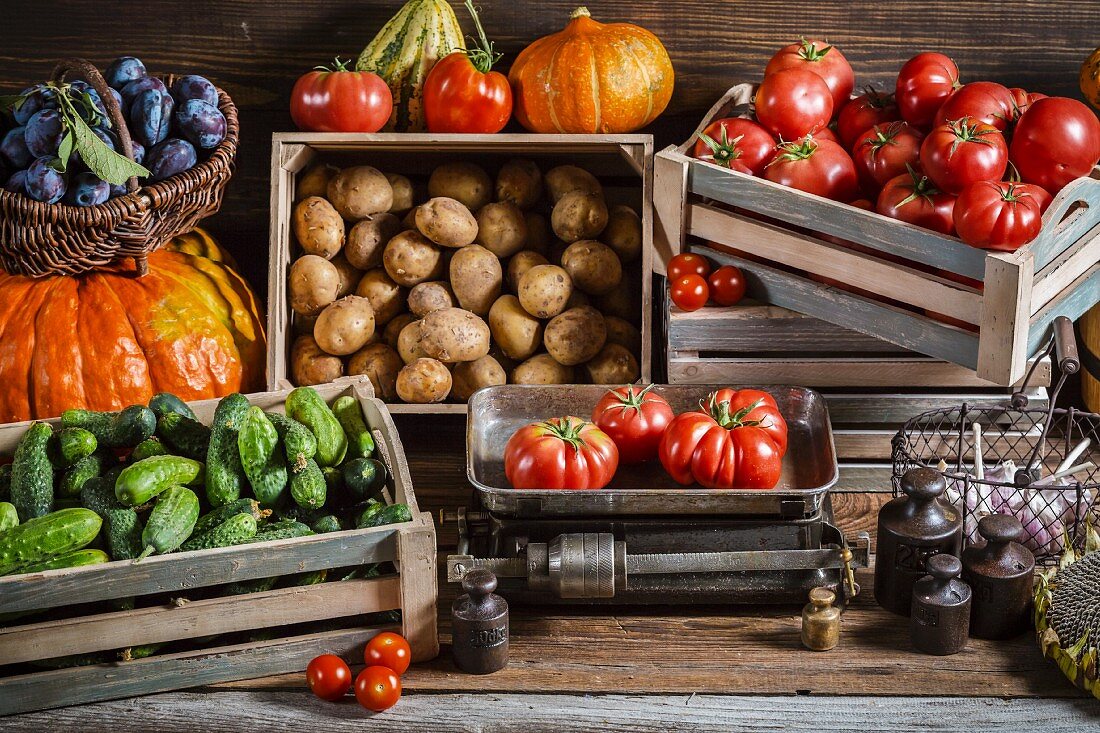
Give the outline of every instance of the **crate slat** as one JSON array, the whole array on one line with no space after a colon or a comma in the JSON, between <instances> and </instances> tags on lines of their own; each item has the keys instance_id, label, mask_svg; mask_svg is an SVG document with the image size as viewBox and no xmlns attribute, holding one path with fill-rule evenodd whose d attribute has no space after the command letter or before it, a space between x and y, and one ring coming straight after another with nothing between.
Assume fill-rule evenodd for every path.
<instances>
[{"instance_id":1,"label":"crate slat","mask_svg":"<svg viewBox=\"0 0 1100 733\"><path fill-rule=\"evenodd\" d=\"M942 391L931 393L837 393L827 392L823 395L829 410L830 418L834 425L885 424L899 427L907 420L925 412L965 403L972 408L994 408L1008 404L1009 396L1003 391L982 393ZM1026 391L1029 407L1044 409L1049 405L1046 388L1039 387Z\"/></svg>"},{"instance_id":2,"label":"crate slat","mask_svg":"<svg viewBox=\"0 0 1100 733\"><path fill-rule=\"evenodd\" d=\"M1071 284L1081 273L1100 261L1100 224L1087 233L1087 244L1074 251L1065 253L1040 271L1038 279L1033 288L1031 309L1034 314ZM1040 267L1037 259L1035 267Z\"/></svg>"},{"instance_id":3,"label":"crate slat","mask_svg":"<svg viewBox=\"0 0 1100 733\"><path fill-rule=\"evenodd\" d=\"M1057 316L1064 315L1072 320L1078 319L1100 300L1100 263L1093 266L1062 291L1062 297L1057 298L1046 305L1031 318L1027 342L1029 351L1033 352L1038 350L1050 340L1052 323Z\"/></svg>"}]
</instances>

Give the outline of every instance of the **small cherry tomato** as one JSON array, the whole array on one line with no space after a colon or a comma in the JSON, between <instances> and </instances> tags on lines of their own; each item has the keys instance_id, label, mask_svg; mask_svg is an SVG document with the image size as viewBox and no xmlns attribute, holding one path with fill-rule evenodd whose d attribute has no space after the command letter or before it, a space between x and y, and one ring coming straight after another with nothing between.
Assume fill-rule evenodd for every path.
<instances>
[{"instance_id":1,"label":"small cherry tomato","mask_svg":"<svg viewBox=\"0 0 1100 733\"><path fill-rule=\"evenodd\" d=\"M696 274L703 278L708 277L712 270L710 262L704 257L698 254L688 252L676 255L670 259L667 269L667 277L670 282L676 281L688 274Z\"/></svg>"},{"instance_id":2,"label":"small cherry tomato","mask_svg":"<svg viewBox=\"0 0 1100 733\"><path fill-rule=\"evenodd\" d=\"M959 236L966 243L976 248L1006 251L1014 251L1039 235L1042 223L1042 214L1053 198L1044 190L1032 184L995 181L984 181L971 184L960 194L954 208L954 223Z\"/></svg>"},{"instance_id":3,"label":"small cherry tomato","mask_svg":"<svg viewBox=\"0 0 1100 733\"><path fill-rule=\"evenodd\" d=\"M711 299L720 306L732 306L741 301L746 291L746 284L744 276L740 269L731 265L726 265L718 268L709 276L708 281Z\"/></svg>"},{"instance_id":4,"label":"small cherry tomato","mask_svg":"<svg viewBox=\"0 0 1100 733\"><path fill-rule=\"evenodd\" d=\"M1004 175L1008 162L1008 148L1003 135L994 126L966 117L933 128L921 144L920 155L920 168L944 192L957 194L972 183L979 181L1000 181Z\"/></svg>"},{"instance_id":5,"label":"small cherry tomato","mask_svg":"<svg viewBox=\"0 0 1100 733\"><path fill-rule=\"evenodd\" d=\"M698 137L693 150L693 157L747 174L759 175L770 158L774 150L776 141L768 131L756 122L743 118L727 118L713 121Z\"/></svg>"},{"instance_id":6,"label":"small cherry tomato","mask_svg":"<svg viewBox=\"0 0 1100 733\"><path fill-rule=\"evenodd\" d=\"M399 675L403 675L411 663L411 654L410 647L405 638L398 634L390 632L382 632L373 637L367 644L364 650L364 661L368 666L377 665L387 667Z\"/></svg>"},{"instance_id":7,"label":"small cherry tomato","mask_svg":"<svg viewBox=\"0 0 1100 733\"><path fill-rule=\"evenodd\" d=\"M374 712L381 712L393 706L400 698L402 689L400 679L394 671L384 666L369 666L360 672L355 681L355 695L358 702L365 708Z\"/></svg>"},{"instance_id":8,"label":"small cherry tomato","mask_svg":"<svg viewBox=\"0 0 1100 733\"><path fill-rule=\"evenodd\" d=\"M338 656L331 654L324 654L315 658L308 664L306 672L307 681L311 690L317 697L329 701L335 701L343 698L352 685L352 676L349 666Z\"/></svg>"},{"instance_id":9,"label":"small cherry tomato","mask_svg":"<svg viewBox=\"0 0 1100 733\"><path fill-rule=\"evenodd\" d=\"M660 395L652 391L654 385L639 389L632 384L607 391L597 403L593 411L592 419L615 443L619 451L620 463L632 464L644 462L656 458L659 445L665 429L675 415L668 402Z\"/></svg>"},{"instance_id":10,"label":"small cherry tomato","mask_svg":"<svg viewBox=\"0 0 1100 733\"><path fill-rule=\"evenodd\" d=\"M671 298L674 304L682 310L689 312L695 311L703 307L709 298L709 287L707 281L698 274L687 274L674 281L670 281Z\"/></svg>"}]
</instances>

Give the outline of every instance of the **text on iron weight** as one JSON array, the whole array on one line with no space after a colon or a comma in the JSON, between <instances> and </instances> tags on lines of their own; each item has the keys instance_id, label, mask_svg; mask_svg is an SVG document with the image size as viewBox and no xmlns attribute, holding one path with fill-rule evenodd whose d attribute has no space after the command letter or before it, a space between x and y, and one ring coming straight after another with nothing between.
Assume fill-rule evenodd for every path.
<instances>
[{"instance_id":1,"label":"text on iron weight","mask_svg":"<svg viewBox=\"0 0 1100 733\"><path fill-rule=\"evenodd\" d=\"M941 553L943 548L939 546L927 546L898 544L894 554L894 568L914 572L923 572L926 567L926 563L929 558Z\"/></svg>"},{"instance_id":2,"label":"text on iron weight","mask_svg":"<svg viewBox=\"0 0 1100 733\"><path fill-rule=\"evenodd\" d=\"M470 630L469 645L474 648L490 648L498 646L506 642L508 637L506 625L494 628L482 630Z\"/></svg>"}]
</instances>

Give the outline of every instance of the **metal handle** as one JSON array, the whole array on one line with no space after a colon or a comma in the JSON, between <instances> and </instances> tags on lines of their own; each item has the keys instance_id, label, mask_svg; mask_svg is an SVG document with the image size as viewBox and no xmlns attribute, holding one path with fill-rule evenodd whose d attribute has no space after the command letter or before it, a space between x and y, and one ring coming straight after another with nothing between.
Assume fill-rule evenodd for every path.
<instances>
[{"instance_id":1,"label":"metal handle","mask_svg":"<svg viewBox=\"0 0 1100 733\"><path fill-rule=\"evenodd\" d=\"M1056 357L1060 371L1064 374L1070 375L1075 374L1080 370L1080 360L1072 322L1067 316L1057 316L1053 324L1054 329L1055 351Z\"/></svg>"}]
</instances>

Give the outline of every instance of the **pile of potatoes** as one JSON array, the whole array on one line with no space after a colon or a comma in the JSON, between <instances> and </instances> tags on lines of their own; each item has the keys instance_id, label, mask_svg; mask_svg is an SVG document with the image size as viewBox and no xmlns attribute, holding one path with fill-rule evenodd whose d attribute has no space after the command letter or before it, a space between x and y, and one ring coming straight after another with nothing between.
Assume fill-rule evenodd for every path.
<instances>
[{"instance_id":1,"label":"pile of potatoes","mask_svg":"<svg viewBox=\"0 0 1100 733\"><path fill-rule=\"evenodd\" d=\"M298 177L292 230L302 253L291 265L288 283L296 336L291 353L292 377L298 386L324 383L345 375L367 375L383 400L422 403L465 400L481 387L504 384L629 383L639 379L642 229L638 212L627 206L608 206L600 182L588 170L565 164L542 173L535 162L517 159L504 162L494 180L483 167L464 161L436 166L427 183L427 200L418 201L412 180L365 165L339 169L322 163Z\"/></svg>"}]
</instances>

